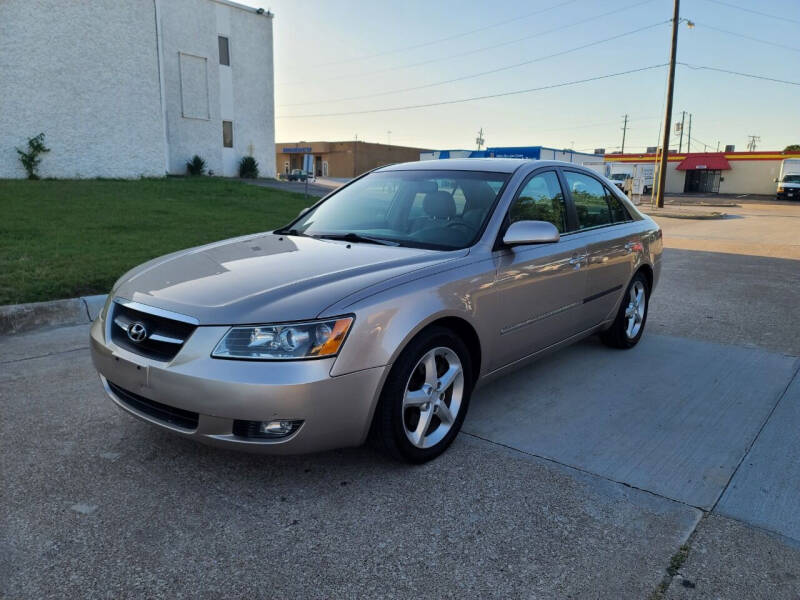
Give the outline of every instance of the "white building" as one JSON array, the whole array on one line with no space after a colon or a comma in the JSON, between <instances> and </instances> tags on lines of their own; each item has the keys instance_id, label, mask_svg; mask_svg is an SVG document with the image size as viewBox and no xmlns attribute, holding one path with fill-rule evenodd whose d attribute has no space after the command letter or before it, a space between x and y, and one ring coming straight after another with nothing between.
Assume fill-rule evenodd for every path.
<instances>
[{"instance_id":1,"label":"white building","mask_svg":"<svg viewBox=\"0 0 800 600\"><path fill-rule=\"evenodd\" d=\"M159 176L186 173L186 163L196 153L206 160L207 168L218 175L238 176L238 161L247 154L256 157L262 176L275 176L272 14L225 0L0 0L0 178L26 177L14 147L24 148L28 139L42 132L51 151L43 156L39 175L58 178Z\"/></svg>"}]
</instances>

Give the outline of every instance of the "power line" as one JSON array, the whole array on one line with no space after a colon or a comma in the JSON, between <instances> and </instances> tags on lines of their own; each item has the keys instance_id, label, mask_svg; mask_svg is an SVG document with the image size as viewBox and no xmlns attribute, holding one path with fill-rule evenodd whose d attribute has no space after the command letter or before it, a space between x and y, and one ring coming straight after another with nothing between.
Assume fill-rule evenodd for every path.
<instances>
[{"instance_id":1,"label":"power line","mask_svg":"<svg viewBox=\"0 0 800 600\"><path fill-rule=\"evenodd\" d=\"M745 77L793 85L800 86L800 82L784 80L758 75L734 71L715 67L694 65L682 62L676 63L694 70L707 70L725 73Z\"/></svg>"},{"instance_id":2,"label":"power line","mask_svg":"<svg viewBox=\"0 0 800 600\"><path fill-rule=\"evenodd\" d=\"M354 111L327 113L291 115L280 115L275 118L293 119L342 116L388 112L414 109L447 105L528 93L576 85L636 73L642 72L664 67L668 63L663 63L634 69L587 78L532 88L479 96L421 104Z\"/></svg>"},{"instance_id":3,"label":"power line","mask_svg":"<svg viewBox=\"0 0 800 600\"><path fill-rule=\"evenodd\" d=\"M328 66L369 59L405 51L417 49L460 38L503 25L532 17L533 16L574 3L577 0L567 0L564 2L498 22L488 25L442 38L426 42L398 48L364 56L345 59L314 65L312 66Z\"/></svg>"},{"instance_id":4,"label":"power line","mask_svg":"<svg viewBox=\"0 0 800 600\"><path fill-rule=\"evenodd\" d=\"M746 39L760 43L782 48L797 52L800 52L800 48L795 47L782 44L762 39L739 33L723 29L695 21L695 25L699 25L703 27L730 35Z\"/></svg>"},{"instance_id":5,"label":"power line","mask_svg":"<svg viewBox=\"0 0 800 600\"><path fill-rule=\"evenodd\" d=\"M538 57L517 63L485 71L441 81L422 85L342 98L285 104L280 106L299 106L319 104L325 104L384 96L430 88L475 78L525 66L533 63L560 56L611 41L668 23L668 19L606 38L551 54Z\"/></svg>"},{"instance_id":6,"label":"power line","mask_svg":"<svg viewBox=\"0 0 800 600\"><path fill-rule=\"evenodd\" d=\"M706 1L736 9L758 15L782 21L787 21L800 24L800 20L792 19L782 15L780 16L767 13L740 6L720 0L706 0Z\"/></svg>"},{"instance_id":7,"label":"power line","mask_svg":"<svg viewBox=\"0 0 800 600\"><path fill-rule=\"evenodd\" d=\"M409 64L383 68L370 71L360 71L355 73L320 79L314 79L318 82L325 82L360 77L416 67L458 58L495 49L542 36L606 17L621 12L630 10L639 6L653 2L655 0L643 0L632 4L563 25L541 31L521 37L445 56L440 56ZM299 85L308 85L308 80L291 82L284 82L280 85L290 86Z\"/></svg>"}]
</instances>

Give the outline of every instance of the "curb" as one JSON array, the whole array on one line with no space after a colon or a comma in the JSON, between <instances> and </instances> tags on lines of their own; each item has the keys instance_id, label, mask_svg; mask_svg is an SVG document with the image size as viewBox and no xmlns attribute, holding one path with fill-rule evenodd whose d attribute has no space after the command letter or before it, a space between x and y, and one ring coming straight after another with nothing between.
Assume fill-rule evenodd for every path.
<instances>
[{"instance_id":1,"label":"curb","mask_svg":"<svg viewBox=\"0 0 800 600\"><path fill-rule=\"evenodd\" d=\"M700 220L719 220L726 219L728 215L724 213L717 212L705 213L673 212L667 211L641 211L649 216L654 217L659 217L679 219Z\"/></svg>"},{"instance_id":2,"label":"curb","mask_svg":"<svg viewBox=\"0 0 800 600\"><path fill-rule=\"evenodd\" d=\"M95 319L104 306L107 296L104 294L92 296L34 303L0 306L0 336L14 335L45 327L53 328L73 325L88 324Z\"/></svg>"}]
</instances>

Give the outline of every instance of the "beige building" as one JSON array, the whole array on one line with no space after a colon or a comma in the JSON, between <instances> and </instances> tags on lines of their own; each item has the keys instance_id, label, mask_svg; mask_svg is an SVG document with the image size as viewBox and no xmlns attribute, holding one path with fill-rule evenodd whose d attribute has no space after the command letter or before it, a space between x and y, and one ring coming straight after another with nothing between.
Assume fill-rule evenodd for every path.
<instances>
[{"instance_id":1,"label":"beige building","mask_svg":"<svg viewBox=\"0 0 800 600\"><path fill-rule=\"evenodd\" d=\"M276 143L276 163L278 172L285 175L295 168L311 172L316 176L342 178L354 177L379 166L403 162L418 161L421 153L426 151L425 149L355 141L331 142L306 142Z\"/></svg>"},{"instance_id":2,"label":"beige building","mask_svg":"<svg viewBox=\"0 0 800 600\"><path fill-rule=\"evenodd\" d=\"M800 159L800 152L758 151L754 152L675 153L669 155L666 183L666 194L693 193L748 194L775 195L777 186L775 180L779 175L783 159ZM657 174L657 156L653 154L609 154L605 156L605 163L620 163L653 167Z\"/></svg>"}]
</instances>

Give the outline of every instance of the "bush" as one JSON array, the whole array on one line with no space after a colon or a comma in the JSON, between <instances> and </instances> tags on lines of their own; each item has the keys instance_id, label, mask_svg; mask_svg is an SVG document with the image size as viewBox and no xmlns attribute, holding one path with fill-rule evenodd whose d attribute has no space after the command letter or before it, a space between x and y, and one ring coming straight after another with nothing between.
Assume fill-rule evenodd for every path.
<instances>
[{"instance_id":1,"label":"bush","mask_svg":"<svg viewBox=\"0 0 800 600\"><path fill-rule=\"evenodd\" d=\"M246 156L241 159L239 166L239 176L242 178L257 178L259 174L258 164L255 158L251 156Z\"/></svg>"},{"instance_id":2,"label":"bush","mask_svg":"<svg viewBox=\"0 0 800 600\"><path fill-rule=\"evenodd\" d=\"M198 155L194 155L190 162L186 163L188 173L193 176L200 176L204 174L206 169L206 162Z\"/></svg>"},{"instance_id":3,"label":"bush","mask_svg":"<svg viewBox=\"0 0 800 600\"><path fill-rule=\"evenodd\" d=\"M28 139L27 143L28 151L26 152L16 148L16 150L19 155L19 159L25 169L30 180L35 180L39 179L38 172L38 167L41 161L39 155L51 151L44 144L45 133L41 133L36 136Z\"/></svg>"}]
</instances>

